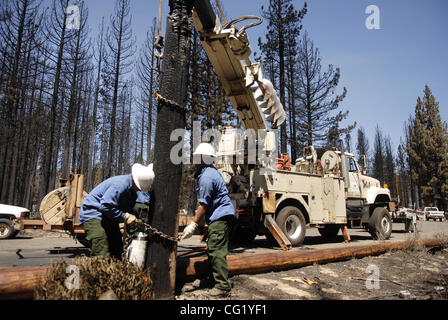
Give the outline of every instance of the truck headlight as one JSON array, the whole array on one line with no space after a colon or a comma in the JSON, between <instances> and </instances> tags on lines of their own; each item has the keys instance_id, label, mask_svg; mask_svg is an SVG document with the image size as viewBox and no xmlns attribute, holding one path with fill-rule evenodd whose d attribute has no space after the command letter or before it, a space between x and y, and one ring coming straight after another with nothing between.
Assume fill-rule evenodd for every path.
<instances>
[{"instance_id":1,"label":"truck headlight","mask_svg":"<svg viewBox=\"0 0 448 320\"><path fill-rule=\"evenodd\" d=\"M21 212L20 217L21 218L25 218L29 216L29 212Z\"/></svg>"}]
</instances>

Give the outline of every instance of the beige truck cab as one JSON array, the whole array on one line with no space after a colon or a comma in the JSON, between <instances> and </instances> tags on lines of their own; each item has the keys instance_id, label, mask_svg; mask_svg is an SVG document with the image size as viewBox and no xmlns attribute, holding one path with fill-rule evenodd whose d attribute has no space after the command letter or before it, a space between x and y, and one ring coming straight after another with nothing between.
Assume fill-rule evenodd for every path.
<instances>
[{"instance_id":1,"label":"beige truck cab","mask_svg":"<svg viewBox=\"0 0 448 320\"><path fill-rule=\"evenodd\" d=\"M395 211L395 205L391 200L390 191L387 187L382 187L379 181L371 177L367 176L364 169L368 164L363 156L363 166L360 166L357 162L354 155L349 153L345 153L347 161L348 175L348 183L346 204L347 210L347 218L349 227L354 227L358 226L366 228L371 234L374 239L388 239L392 231L392 220L389 212Z\"/></svg>"}]
</instances>

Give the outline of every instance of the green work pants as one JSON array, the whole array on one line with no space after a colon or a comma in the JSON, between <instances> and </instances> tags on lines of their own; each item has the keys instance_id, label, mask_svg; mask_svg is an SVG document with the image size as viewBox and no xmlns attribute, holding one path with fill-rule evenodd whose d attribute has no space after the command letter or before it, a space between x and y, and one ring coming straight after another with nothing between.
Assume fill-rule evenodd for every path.
<instances>
[{"instance_id":1,"label":"green work pants","mask_svg":"<svg viewBox=\"0 0 448 320\"><path fill-rule=\"evenodd\" d=\"M83 227L86 233L86 239L91 242L91 256L100 256L105 257L109 254L114 257L120 260L123 252L123 248L122 235L120 231L118 222L111 221L103 218L102 221L95 219L90 220L83 223Z\"/></svg>"},{"instance_id":2,"label":"green work pants","mask_svg":"<svg viewBox=\"0 0 448 320\"><path fill-rule=\"evenodd\" d=\"M213 222L208 227L208 258L211 268L212 275L215 282L215 287L224 290L229 290L233 287L228 277L228 264L226 258L228 251L229 236L233 221L233 215L223 217L223 218Z\"/></svg>"}]
</instances>

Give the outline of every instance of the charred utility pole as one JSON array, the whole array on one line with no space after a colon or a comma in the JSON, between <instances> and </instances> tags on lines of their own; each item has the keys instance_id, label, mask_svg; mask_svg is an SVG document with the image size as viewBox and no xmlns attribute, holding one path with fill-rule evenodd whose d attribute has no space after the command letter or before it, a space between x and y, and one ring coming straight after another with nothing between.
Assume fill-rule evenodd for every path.
<instances>
[{"instance_id":1,"label":"charred utility pole","mask_svg":"<svg viewBox=\"0 0 448 320\"><path fill-rule=\"evenodd\" d=\"M170 11L167 18L163 64L160 76L159 91L154 154L154 169L156 176L153 186L151 201L155 207L151 225L166 235L177 237L178 230L178 197L180 188L182 172L182 164L174 165L170 159L170 151L179 141L171 142L169 137L174 129L186 128L186 113L185 108L187 96L188 65L189 55L189 45L192 29L192 18L193 0L169 0ZM176 266L176 257L177 245L173 242L151 234L147 253L146 266L151 268L151 275L156 299L173 299L174 293Z\"/></svg>"}]
</instances>

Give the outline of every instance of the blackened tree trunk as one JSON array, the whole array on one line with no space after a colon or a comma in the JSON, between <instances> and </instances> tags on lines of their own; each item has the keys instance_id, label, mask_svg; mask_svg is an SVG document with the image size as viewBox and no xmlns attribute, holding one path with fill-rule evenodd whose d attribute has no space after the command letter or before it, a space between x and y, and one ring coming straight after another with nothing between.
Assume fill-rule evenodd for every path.
<instances>
[{"instance_id":1,"label":"blackened tree trunk","mask_svg":"<svg viewBox=\"0 0 448 320\"><path fill-rule=\"evenodd\" d=\"M105 51L104 30L104 17L101 24L98 44L97 48L98 52L97 61L97 74L95 86L93 113L91 120L90 128L91 148L91 156L89 156L89 162L87 172L87 181L86 185L88 190L93 189L94 183L93 172L95 169L96 158L97 150L96 139L98 123L97 116L99 102L99 98L101 79L101 73L104 60Z\"/></svg>"},{"instance_id":2,"label":"blackened tree trunk","mask_svg":"<svg viewBox=\"0 0 448 320\"><path fill-rule=\"evenodd\" d=\"M116 122L119 93L121 79L129 70L131 63L129 60L134 53L134 48L135 38L133 38L130 19L130 0L117 0L115 14L111 21L112 27L107 41L109 49L114 58L113 67L114 76L113 85L113 91L112 108L110 124L109 144L106 177L110 177L115 174L114 169L116 169L115 161L116 129Z\"/></svg>"},{"instance_id":3,"label":"blackened tree trunk","mask_svg":"<svg viewBox=\"0 0 448 320\"><path fill-rule=\"evenodd\" d=\"M15 34L6 34L3 29L0 35L3 41L7 36L17 40L11 53L14 57L12 61L13 66L10 74L6 77L9 81L6 91L6 106L4 115L6 120L6 135L4 152L4 158L2 155L3 167L3 184L1 190L1 201L4 203L8 202L12 205L12 197L14 189L14 185L17 169L16 162L17 158L18 146L15 137L18 133L16 127L18 127L17 119L20 95L20 79L19 71L22 53L23 41L26 31L26 26L29 8L31 4L30 1L25 0L17 3L14 8L16 16L15 23L11 23L11 26L5 29ZM1 78L5 78L2 73Z\"/></svg>"},{"instance_id":4,"label":"blackened tree trunk","mask_svg":"<svg viewBox=\"0 0 448 320\"><path fill-rule=\"evenodd\" d=\"M67 13L64 13L61 25L61 31L57 59L53 90L51 104L51 109L49 125L49 138L47 146L48 148L44 156L42 172L42 177L41 198L50 191L52 176L51 176L54 151L57 143L56 121L57 115L57 107L59 99L59 93L64 49L66 38L66 29ZM64 6L61 2L61 8L67 8L69 1L67 0ZM55 15L57 15L57 9L54 7Z\"/></svg>"},{"instance_id":5,"label":"blackened tree trunk","mask_svg":"<svg viewBox=\"0 0 448 320\"><path fill-rule=\"evenodd\" d=\"M177 236L178 193L179 194L182 172L182 164L177 165L170 161L170 151L178 142L171 142L170 137L172 130L186 127L186 115L184 110L164 100L160 100L158 107L155 137L155 154L154 169L156 176L153 188L154 213L152 225L164 233L173 236ZM191 35L191 22L192 1L170 0L170 12L167 19L166 36L166 44L160 82L160 92L165 99L170 100L181 106L185 106L187 97L188 61L189 43ZM151 267L151 275L157 300L173 298L175 281L176 255L176 245L167 241L163 241L155 236L151 238L148 253L147 266Z\"/></svg>"}]
</instances>

